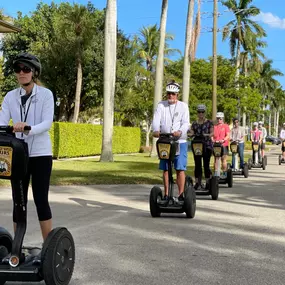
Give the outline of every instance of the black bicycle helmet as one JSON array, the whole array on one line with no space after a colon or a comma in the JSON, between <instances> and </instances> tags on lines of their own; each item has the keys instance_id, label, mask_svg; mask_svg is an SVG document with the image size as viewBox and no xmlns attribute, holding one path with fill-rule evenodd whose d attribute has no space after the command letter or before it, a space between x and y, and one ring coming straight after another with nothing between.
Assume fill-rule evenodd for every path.
<instances>
[{"instance_id":1,"label":"black bicycle helmet","mask_svg":"<svg viewBox=\"0 0 285 285\"><path fill-rule=\"evenodd\" d=\"M25 65L33 69L34 69L34 77L36 77L36 78L40 76L42 70L42 66L39 59L35 56L29 53L22 53L15 57L15 58L13 62L13 67L20 63Z\"/></svg>"}]
</instances>

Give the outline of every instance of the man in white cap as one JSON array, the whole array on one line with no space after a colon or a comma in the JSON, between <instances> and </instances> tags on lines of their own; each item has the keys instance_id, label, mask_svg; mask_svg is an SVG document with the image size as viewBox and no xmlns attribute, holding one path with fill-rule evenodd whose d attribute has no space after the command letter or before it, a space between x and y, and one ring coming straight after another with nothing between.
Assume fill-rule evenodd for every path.
<instances>
[{"instance_id":1,"label":"man in white cap","mask_svg":"<svg viewBox=\"0 0 285 285\"><path fill-rule=\"evenodd\" d=\"M261 121L259 121L258 126L259 130L263 131L262 132L262 137L263 137L261 145L261 157L263 158L265 154L265 144L267 135L267 131L265 127L264 128L264 123Z\"/></svg>"}]
</instances>

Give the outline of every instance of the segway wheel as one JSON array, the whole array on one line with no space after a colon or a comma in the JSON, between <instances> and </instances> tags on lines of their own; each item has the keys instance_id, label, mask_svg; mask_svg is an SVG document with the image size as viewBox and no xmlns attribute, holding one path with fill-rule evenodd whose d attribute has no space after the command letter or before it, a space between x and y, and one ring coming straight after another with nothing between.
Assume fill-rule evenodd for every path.
<instances>
[{"instance_id":1,"label":"segway wheel","mask_svg":"<svg viewBox=\"0 0 285 285\"><path fill-rule=\"evenodd\" d=\"M75 258L75 247L73 238L70 232L65 228L56 228L50 233L43 246L41 261L42 261L42 272L44 280L47 285L65 285L69 284L71 278L73 273Z\"/></svg>"},{"instance_id":2,"label":"segway wheel","mask_svg":"<svg viewBox=\"0 0 285 285\"><path fill-rule=\"evenodd\" d=\"M159 196L162 200L162 193L161 189L157 186L154 186L151 190L149 199L150 207L150 212L152 217L160 217L161 213L160 209L157 203L157 200Z\"/></svg>"},{"instance_id":3,"label":"segway wheel","mask_svg":"<svg viewBox=\"0 0 285 285\"><path fill-rule=\"evenodd\" d=\"M245 163L244 165L243 172L245 178L248 178L249 174L249 169L248 164Z\"/></svg>"},{"instance_id":4,"label":"segway wheel","mask_svg":"<svg viewBox=\"0 0 285 285\"><path fill-rule=\"evenodd\" d=\"M281 155L279 155L279 165L281 165L282 161Z\"/></svg>"},{"instance_id":5,"label":"segway wheel","mask_svg":"<svg viewBox=\"0 0 285 285\"><path fill-rule=\"evenodd\" d=\"M266 159L262 158L262 169L265 170L266 169L266 165L265 160Z\"/></svg>"},{"instance_id":6,"label":"segway wheel","mask_svg":"<svg viewBox=\"0 0 285 285\"><path fill-rule=\"evenodd\" d=\"M265 154L264 158L265 164L267 167L267 156Z\"/></svg>"},{"instance_id":7,"label":"segway wheel","mask_svg":"<svg viewBox=\"0 0 285 285\"><path fill-rule=\"evenodd\" d=\"M218 178L215 176L214 175L210 181L210 187L212 200L217 200L219 195L219 189Z\"/></svg>"},{"instance_id":8,"label":"segway wheel","mask_svg":"<svg viewBox=\"0 0 285 285\"><path fill-rule=\"evenodd\" d=\"M248 169L251 170L252 166L252 160L250 157L248 160Z\"/></svg>"},{"instance_id":9,"label":"segway wheel","mask_svg":"<svg viewBox=\"0 0 285 285\"><path fill-rule=\"evenodd\" d=\"M227 173L228 187L231 188L233 187L233 176L232 169L228 169Z\"/></svg>"},{"instance_id":10,"label":"segway wheel","mask_svg":"<svg viewBox=\"0 0 285 285\"><path fill-rule=\"evenodd\" d=\"M5 228L1 227L0 228L0 259L5 257L6 256L11 252L12 248L12 244L13 240L11 235L10 234ZM1 281L0 283L1 285Z\"/></svg>"},{"instance_id":11,"label":"segway wheel","mask_svg":"<svg viewBox=\"0 0 285 285\"><path fill-rule=\"evenodd\" d=\"M191 184L190 186L184 189L184 207L187 219L188 218L193 218L195 217L196 207L196 194L193 186Z\"/></svg>"}]
</instances>

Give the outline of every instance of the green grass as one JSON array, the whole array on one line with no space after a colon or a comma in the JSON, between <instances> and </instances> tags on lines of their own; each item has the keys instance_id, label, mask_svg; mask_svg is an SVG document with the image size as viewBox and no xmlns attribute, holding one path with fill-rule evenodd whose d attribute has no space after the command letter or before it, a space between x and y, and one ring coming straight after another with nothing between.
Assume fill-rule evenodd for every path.
<instances>
[{"instance_id":1,"label":"green grass","mask_svg":"<svg viewBox=\"0 0 285 285\"><path fill-rule=\"evenodd\" d=\"M114 155L114 163L105 163L99 162L99 158L78 159L70 160L53 160L53 168L51 180L51 185L76 185L99 184L162 184L162 173L158 168L159 159L156 157L151 158L147 153L140 153L132 155ZM188 153L188 168L186 172L188 175L193 176L194 172L194 162L192 153ZM9 180L0 180L0 186L10 186ZM245 154L246 161L249 156ZM213 165L213 157L211 163L211 168ZM229 157L228 162L232 159Z\"/></svg>"}]
</instances>

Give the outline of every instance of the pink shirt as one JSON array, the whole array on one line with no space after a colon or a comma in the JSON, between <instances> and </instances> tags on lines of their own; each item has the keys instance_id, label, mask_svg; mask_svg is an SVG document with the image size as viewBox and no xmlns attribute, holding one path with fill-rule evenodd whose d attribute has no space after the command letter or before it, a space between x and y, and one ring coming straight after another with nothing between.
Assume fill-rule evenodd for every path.
<instances>
[{"instance_id":1,"label":"pink shirt","mask_svg":"<svg viewBox=\"0 0 285 285\"><path fill-rule=\"evenodd\" d=\"M213 137L214 141L219 141L224 140L227 135L230 131L230 129L228 124L222 123L224 124L219 124L214 126L214 135ZM228 146L229 143L227 139L223 144L223 146Z\"/></svg>"},{"instance_id":2,"label":"pink shirt","mask_svg":"<svg viewBox=\"0 0 285 285\"><path fill-rule=\"evenodd\" d=\"M258 130L255 130L251 131L251 132L253 136L254 141L259 141L262 134L262 130L256 129Z\"/></svg>"}]
</instances>

